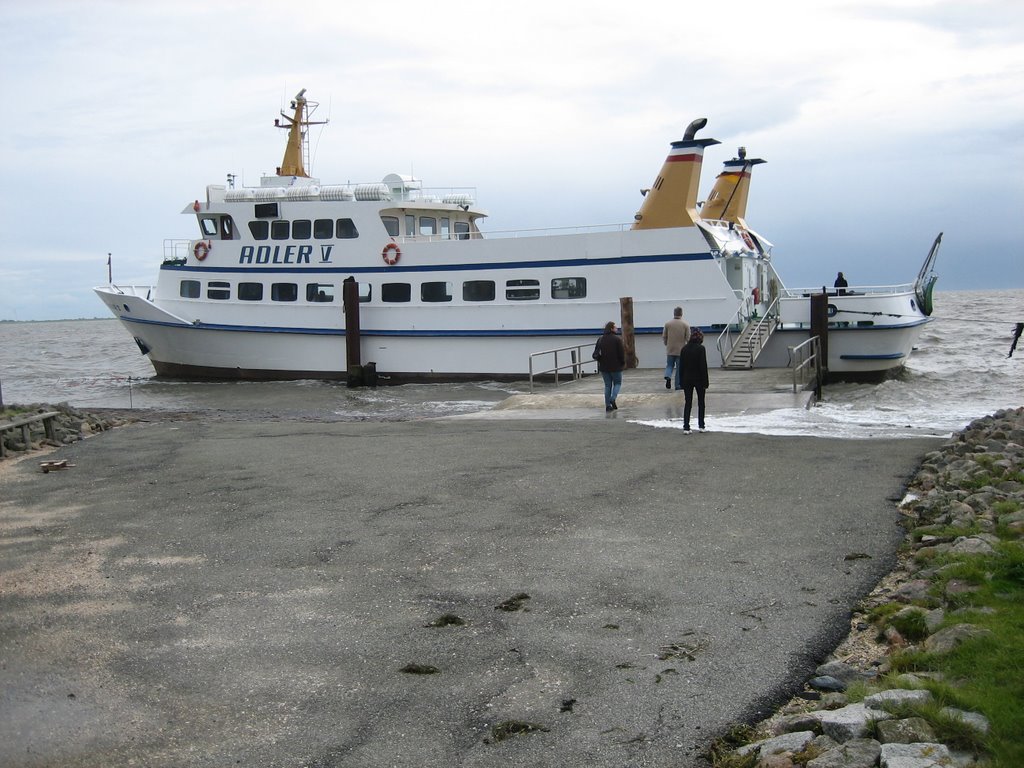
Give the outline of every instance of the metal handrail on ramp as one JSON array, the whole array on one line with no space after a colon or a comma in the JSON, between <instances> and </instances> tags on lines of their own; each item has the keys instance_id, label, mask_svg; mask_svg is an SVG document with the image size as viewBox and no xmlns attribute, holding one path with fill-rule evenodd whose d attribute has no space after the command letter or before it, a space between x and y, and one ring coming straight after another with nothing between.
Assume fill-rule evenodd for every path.
<instances>
[{"instance_id":1,"label":"metal handrail on ramp","mask_svg":"<svg viewBox=\"0 0 1024 768\"><path fill-rule=\"evenodd\" d=\"M586 344L563 347L539 352L531 353L529 357L529 371L530 393L534 392L534 376L554 374L554 380L557 387L559 383L559 376L561 371L570 371L569 380L577 380L582 378L584 374L590 372L583 369L590 364L594 366L593 374L597 372L597 362L583 351L591 347L591 342ZM553 367L534 371L535 358L540 358L551 355L553 359ZM559 362L559 353L563 355L562 360L565 361L565 353L568 353L569 362Z\"/></svg>"}]
</instances>

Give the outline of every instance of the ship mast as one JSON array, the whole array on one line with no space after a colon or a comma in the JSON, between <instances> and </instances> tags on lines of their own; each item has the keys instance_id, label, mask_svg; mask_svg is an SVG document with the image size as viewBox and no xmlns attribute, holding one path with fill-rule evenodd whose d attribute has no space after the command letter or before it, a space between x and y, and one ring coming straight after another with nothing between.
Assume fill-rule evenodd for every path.
<instances>
[{"instance_id":1,"label":"ship mast","mask_svg":"<svg viewBox=\"0 0 1024 768\"><path fill-rule=\"evenodd\" d=\"M308 102L304 96L306 89L302 89L291 102L290 106L293 111L293 116L289 116L282 110L280 115L288 123L284 125L280 119L275 119L275 126L288 129L287 145L281 165L277 170L277 176L309 177L304 164L308 161L308 133L306 129L310 126L325 124L329 121L310 122L309 118L319 105L317 102Z\"/></svg>"}]
</instances>

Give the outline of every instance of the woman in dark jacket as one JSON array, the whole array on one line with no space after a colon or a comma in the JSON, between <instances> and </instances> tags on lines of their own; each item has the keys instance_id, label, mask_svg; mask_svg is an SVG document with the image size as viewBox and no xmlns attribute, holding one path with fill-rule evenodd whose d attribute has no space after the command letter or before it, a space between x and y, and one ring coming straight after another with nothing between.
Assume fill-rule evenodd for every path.
<instances>
[{"instance_id":1,"label":"woman in dark jacket","mask_svg":"<svg viewBox=\"0 0 1024 768\"><path fill-rule=\"evenodd\" d=\"M605 390L605 401L606 411L617 410L616 399L622 384L622 372L626 366L625 353L623 341L616 333L616 325L613 320L605 324L604 333L595 346L594 355L598 362L598 368L604 380Z\"/></svg>"},{"instance_id":2,"label":"woman in dark jacket","mask_svg":"<svg viewBox=\"0 0 1024 768\"><path fill-rule=\"evenodd\" d=\"M698 402L698 425L701 432L705 432L705 392L709 385L706 351L702 344L703 334L699 328L693 328L688 342L683 348L680 354L680 360L681 382L683 387L685 400L684 409L684 434L690 434L690 420L694 390L696 389Z\"/></svg>"}]
</instances>

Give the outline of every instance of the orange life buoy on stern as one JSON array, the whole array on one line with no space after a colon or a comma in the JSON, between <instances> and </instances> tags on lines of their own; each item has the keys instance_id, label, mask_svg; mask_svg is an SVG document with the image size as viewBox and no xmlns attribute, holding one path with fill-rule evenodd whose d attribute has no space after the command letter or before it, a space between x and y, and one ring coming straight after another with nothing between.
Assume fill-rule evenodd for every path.
<instances>
[{"instance_id":1,"label":"orange life buoy on stern","mask_svg":"<svg viewBox=\"0 0 1024 768\"><path fill-rule=\"evenodd\" d=\"M202 261L206 258L212 247L212 243L208 241L197 241L193 250L193 255L198 261Z\"/></svg>"},{"instance_id":2,"label":"orange life buoy on stern","mask_svg":"<svg viewBox=\"0 0 1024 768\"><path fill-rule=\"evenodd\" d=\"M401 257L401 252L399 246L394 243L389 243L382 249L382 257L385 263L389 265L393 265L397 263Z\"/></svg>"}]
</instances>

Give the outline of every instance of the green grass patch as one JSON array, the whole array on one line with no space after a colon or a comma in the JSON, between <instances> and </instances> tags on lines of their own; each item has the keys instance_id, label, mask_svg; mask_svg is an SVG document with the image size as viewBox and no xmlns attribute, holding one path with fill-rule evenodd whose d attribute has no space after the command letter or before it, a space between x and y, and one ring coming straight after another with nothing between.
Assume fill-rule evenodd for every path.
<instances>
[{"instance_id":1,"label":"green grass patch","mask_svg":"<svg viewBox=\"0 0 1024 768\"><path fill-rule=\"evenodd\" d=\"M977 591L957 596L952 607L960 606L960 610L946 618L946 624L967 623L988 629L992 634L969 641L944 656L919 650L899 653L892 657L892 673L929 671L941 673L943 682L925 680L925 686L936 698L936 704L915 709L915 714L928 720L943 742L965 749L982 749L990 756L992 768L1017 768L1024 765L1024 546L1014 542L1001 542L991 556L955 557L943 556L948 566L936 575L936 584L941 588L952 578L977 586ZM960 720L943 716L938 711L943 706L982 713L989 720L991 729L987 737L980 735Z\"/></svg>"}]
</instances>

